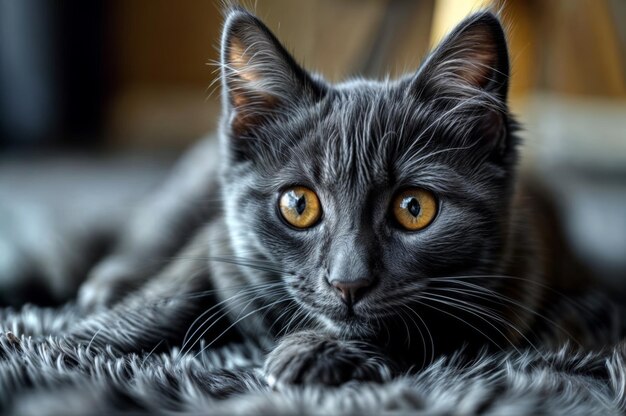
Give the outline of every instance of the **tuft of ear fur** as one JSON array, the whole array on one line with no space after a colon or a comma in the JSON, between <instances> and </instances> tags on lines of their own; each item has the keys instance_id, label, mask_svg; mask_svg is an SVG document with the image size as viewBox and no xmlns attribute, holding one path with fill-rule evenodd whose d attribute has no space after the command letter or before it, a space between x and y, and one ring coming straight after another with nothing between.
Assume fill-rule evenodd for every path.
<instances>
[{"instance_id":1,"label":"tuft of ear fur","mask_svg":"<svg viewBox=\"0 0 626 416\"><path fill-rule=\"evenodd\" d=\"M230 113L230 124L234 133L240 135L248 132L270 117L283 114L308 101L312 102L323 94L323 88L321 84L313 80L295 61L265 25L253 15L241 8L233 8L227 15L222 37L221 56L222 79L225 109Z\"/></svg>"}]
</instances>

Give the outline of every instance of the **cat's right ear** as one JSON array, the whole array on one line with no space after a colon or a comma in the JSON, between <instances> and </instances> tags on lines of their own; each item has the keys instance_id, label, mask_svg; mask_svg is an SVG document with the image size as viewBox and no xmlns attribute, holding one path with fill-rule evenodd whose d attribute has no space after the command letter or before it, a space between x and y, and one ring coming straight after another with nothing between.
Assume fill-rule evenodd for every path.
<instances>
[{"instance_id":1,"label":"cat's right ear","mask_svg":"<svg viewBox=\"0 0 626 416\"><path fill-rule=\"evenodd\" d=\"M228 13L223 32L221 48L221 60L223 99L227 112L229 126L234 135L246 135L270 118L284 115L318 99L324 94L324 88L320 82L312 79L307 72L300 67L265 25L253 15L237 7Z\"/></svg>"},{"instance_id":2,"label":"cat's right ear","mask_svg":"<svg viewBox=\"0 0 626 416\"><path fill-rule=\"evenodd\" d=\"M510 129L508 114L507 97L509 81L509 63L506 36L498 16L490 11L483 11L470 16L456 26L453 30L430 55L412 79L411 93L416 93L423 101L438 105L445 109L446 119L455 122L463 132L464 143L468 143L467 132L472 131L473 144L479 144L490 153L473 150L474 154L493 154L494 160L504 160L505 155L511 155L506 160L510 161L514 160L513 136L509 134Z\"/></svg>"},{"instance_id":3,"label":"cat's right ear","mask_svg":"<svg viewBox=\"0 0 626 416\"><path fill-rule=\"evenodd\" d=\"M439 45L431 54L419 70L416 79L415 89L441 95L445 95L454 92L463 99L470 99L483 93L488 94L496 100L505 103L507 97L509 74L509 61L505 33L498 17L490 11L484 11L473 15L467 18L456 27Z\"/></svg>"}]
</instances>

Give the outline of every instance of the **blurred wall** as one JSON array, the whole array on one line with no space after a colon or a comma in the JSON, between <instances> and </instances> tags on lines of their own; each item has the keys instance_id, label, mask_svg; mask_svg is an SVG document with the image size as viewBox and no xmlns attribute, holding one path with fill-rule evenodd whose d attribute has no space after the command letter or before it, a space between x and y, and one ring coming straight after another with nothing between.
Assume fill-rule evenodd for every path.
<instances>
[{"instance_id":1,"label":"blurred wall","mask_svg":"<svg viewBox=\"0 0 626 416\"><path fill-rule=\"evenodd\" d=\"M214 127L219 110L219 89L216 63L222 17L221 1L126 0L90 1L0 0L0 126L4 143L28 142L85 145L97 143L118 148L133 147L181 147ZM502 12L510 37L513 68L512 97L514 108L523 110L520 102L536 91L573 95L624 99L626 95L626 3L622 0L509 0L505 2L486 0L319 0L314 1L258 0L251 7L268 25L305 66L322 73L333 81L356 75L380 76L414 70L427 51L466 14L484 5L493 5Z\"/></svg>"},{"instance_id":2,"label":"blurred wall","mask_svg":"<svg viewBox=\"0 0 626 416\"><path fill-rule=\"evenodd\" d=\"M185 143L214 127L219 110L219 73L216 64L222 16L219 6L210 2L174 2L166 0L114 1L111 7L112 46L118 90L114 97L109 126L116 144ZM408 68L415 68L420 57L427 51L433 2L332 0L304 1L275 0L257 2L253 9L277 34L287 47L306 67L320 72L333 81L357 74L376 76L389 70L397 74Z\"/></svg>"},{"instance_id":3,"label":"blurred wall","mask_svg":"<svg viewBox=\"0 0 626 416\"><path fill-rule=\"evenodd\" d=\"M103 110L107 102L106 60L104 54L105 7L102 0L83 1L71 0L56 2L45 0L0 0L0 148L17 146L28 147L33 150L52 145L74 144L78 146L90 146L97 140L102 124Z\"/></svg>"}]
</instances>

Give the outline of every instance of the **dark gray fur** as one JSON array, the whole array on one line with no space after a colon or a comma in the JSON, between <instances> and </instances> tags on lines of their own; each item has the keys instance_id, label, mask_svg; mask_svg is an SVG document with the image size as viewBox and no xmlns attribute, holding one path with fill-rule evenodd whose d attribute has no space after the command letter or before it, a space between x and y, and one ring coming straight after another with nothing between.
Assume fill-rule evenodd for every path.
<instances>
[{"instance_id":1,"label":"dark gray fur","mask_svg":"<svg viewBox=\"0 0 626 416\"><path fill-rule=\"evenodd\" d=\"M219 147L207 141L192 151L168 184L147 204L121 238L118 249L95 269L78 297L82 307L96 310L85 319L67 318L55 334L39 330L33 340L2 338L3 384L44 386L57 376L70 393L42 398L30 409L27 399L17 404L16 413L36 412L47 399L52 410L89 378L90 393L77 399L77 410L96 402L106 411L121 399L119 410L201 411L210 406L218 412L263 410L268 413L324 409L351 412L389 410L421 410L437 414L451 411L477 413L512 409L520 414L574 408L617 412L624 409L622 349L588 355L547 349L562 338L596 347L617 340L612 319L599 325L584 325L591 318L578 303L560 299L584 323L575 338L559 325L558 312L550 316L534 309L545 290L539 259L533 251L533 237L521 211L512 205L515 191L516 125L506 106L509 72L505 36L497 17L488 11L473 15L458 26L426 60L417 72L397 80L376 81L356 79L333 86L301 69L264 25L248 12L235 8L228 13L222 43L223 114ZM392 195L409 186L432 190L440 206L434 223L420 232L405 232L388 213ZM282 221L276 209L279 192L291 185L306 185L318 194L324 211L320 222L308 230L295 230ZM350 311L327 282L337 278L354 280L367 275L375 283ZM208 349L243 339L253 359L240 359L244 369L207 364L223 353ZM235 392L246 393L246 402L215 402ZM20 319L6 315L2 329L23 334L6 323ZM229 55L233 48L246 55L244 64ZM358 383L385 382L383 388ZM202 367L216 370L200 376ZM268 385L279 391L268 395ZM334 390L329 385L349 384Z\"/></svg>"}]
</instances>

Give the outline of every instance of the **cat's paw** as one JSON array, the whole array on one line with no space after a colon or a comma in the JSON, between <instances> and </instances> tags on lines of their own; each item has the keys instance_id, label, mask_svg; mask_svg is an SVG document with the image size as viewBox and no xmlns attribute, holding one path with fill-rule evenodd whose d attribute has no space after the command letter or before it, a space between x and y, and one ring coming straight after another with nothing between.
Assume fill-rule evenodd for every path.
<instances>
[{"instance_id":1,"label":"cat's paw","mask_svg":"<svg viewBox=\"0 0 626 416\"><path fill-rule=\"evenodd\" d=\"M391 371L384 358L363 342L340 340L311 332L302 332L290 335L282 339L277 346L268 356L265 362L264 369L267 382L273 388L291 385L307 385L316 384L336 386L351 381L368 381L381 382L391 378Z\"/></svg>"},{"instance_id":2,"label":"cat's paw","mask_svg":"<svg viewBox=\"0 0 626 416\"><path fill-rule=\"evenodd\" d=\"M137 288L138 284L137 280L133 274L131 268L125 266L124 264L109 260L105 260L94 268L90 274L87 281L80 287L77 298L78 305L85 311L91 312L111 306Z\"/></svg>"}]
</instances>

